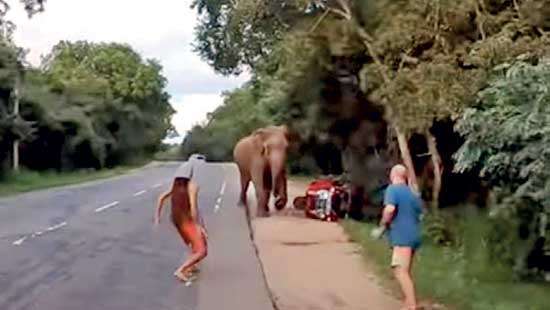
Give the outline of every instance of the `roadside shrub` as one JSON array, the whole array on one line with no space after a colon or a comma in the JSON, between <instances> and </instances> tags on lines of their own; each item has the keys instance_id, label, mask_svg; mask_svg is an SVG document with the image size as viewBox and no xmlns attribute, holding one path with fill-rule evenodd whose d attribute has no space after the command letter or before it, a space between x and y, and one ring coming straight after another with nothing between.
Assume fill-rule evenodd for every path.
<instances>
[{"instance_id":1,"label":"roadside shrub","mask_svg":"<svg viewBox=\"0 0 550 310\"><path fill-rule=\"evenodd\" d=\"M543 60L535 65L521 61L511 64L505 64L495 68L494 76L487 87L479 93L477 106L467 110L457 123L456 129L465 138L465 142L455 155L457 172L478 169L481 176L493 186L495 200L490 209L491 224L490 245L493 258L513 265L517 275L523 277L542 273L535 271L545 269L540 264L528 264L527 259L535 249L535 241L543 239L542 248L550 248L550 241L545 236L550 235L550 227L547 220L550 215L550 150L550 83L550 60Z\"/></svg>"},{"instance_id":2,"label":"roadside shrub","mask_svg":"<svg viewBox=\"0 0 550 310\"><path fill-rule=\"evenodd\" d=\"M457 222L460 220L456 219L452 219L450 215L440 212L432 212L427 213L423 220L423 231L424 239L436 245L445 246L455 246L459 245L459 240L460 240Z\"/></svg>"}]
</instances>

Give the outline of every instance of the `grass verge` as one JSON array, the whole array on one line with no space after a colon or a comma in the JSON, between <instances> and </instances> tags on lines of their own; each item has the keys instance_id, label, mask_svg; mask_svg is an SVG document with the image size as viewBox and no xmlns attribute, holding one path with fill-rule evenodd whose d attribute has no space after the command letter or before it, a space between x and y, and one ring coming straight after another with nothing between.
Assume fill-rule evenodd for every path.
<instances>
[{"instance_id":1,"label":"grass verge","mask_svg":"<svg viewBox=\"0 0 550 310\"><path fill-rule=\"evenodd\" d=\"M131 170L139 167L143 165L135 165L131 166L121 166L116 168L93 171L84 170L69 172L56 172L52 171L40 172L24 170L17 174L13 174L9 175L0 182L0 197L7 196L30 191L80 183L101 179L108 178L126 173Z\"/></svg>"},{"instance_id":2,"label":"grass verge","mask_svg":"<svg viewBox=\"0 0 550 310\"><path fill-rule=\"evenodd\" d=\"M439 303L447 305L452 309L485 310L537 310L550 309L550 284L515 282L508 276L504 276L502 268L481 261L480 251L465 251L458 249L441 247L427 243L422 246L415 260L414 275L418 293L421 299L435 300ZM350 221L344 221L343 227L351 238L361 246L363 256L373 268L390 287L397 288L396 284L391 277L391 273L389 268L390 252L386 240L372 240L369 235L374 225ZM476 245L482 243L477 237Z\"/></svg>"}]
</instances>

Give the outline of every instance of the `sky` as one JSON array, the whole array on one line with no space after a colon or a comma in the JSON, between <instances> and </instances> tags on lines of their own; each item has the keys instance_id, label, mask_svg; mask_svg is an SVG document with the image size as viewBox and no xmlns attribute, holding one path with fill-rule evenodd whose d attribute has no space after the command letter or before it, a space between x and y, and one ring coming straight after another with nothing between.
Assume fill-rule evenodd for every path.
<instances>
[{"instance_id":1,"label":"sky","mask_svg":"<svg viewBox=\"0 0 550 310\"><path fill-rule=\"evenodd\" d=\"M47 0L46 11L29 19L21 6L12 0L12 8L7 17L17 25L14 39L19 46L29 50L27 60L34 65L40 65L40 56L48 53L55 44L61 40L86 40L96 42L121 42L130 44L146 58L157 58L164 67L164 75L169 79L168 90L172 97L171 103L177 112L172 120L181 137L175 139L169 139L170 144L180 142L187 131L194 125L205 121L207 113L211 112L222 103L221 93L239 86L248 78L244 75L239 77L224 77L216 74L193 50L194 29L197 22L197 13L190 8L191 0L156 0L152 1L138 0Z\"/></svg>"}]
</instances>

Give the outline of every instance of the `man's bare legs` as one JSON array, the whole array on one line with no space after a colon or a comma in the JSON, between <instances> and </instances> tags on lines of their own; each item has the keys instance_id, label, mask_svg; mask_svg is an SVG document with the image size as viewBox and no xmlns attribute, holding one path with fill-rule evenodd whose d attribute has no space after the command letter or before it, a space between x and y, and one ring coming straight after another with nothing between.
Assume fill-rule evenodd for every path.
<instances>
[{"instance_id":1,"label":"man's bare legs","mask_svg":"<svg viewBox=\"0 0 550 310\"><path fill-rule=\"evenodd\" d=\"M198 271L198 263L207 256L207 252L206 237L202 231L198 228L198 224L195 227L186 229L182 227L183 228L179 230L181 235L187 237L185 239L190 240L188 245L191 249L191 254L179 268L175 271L174 275L182 281L188 281L190 276L193 271Z\"/></svg>"},{"instance_id":2,"label":"man's bare legs","mask_svg":"<svg viewBox=\"0 0 550 310\"><path fill-rule=\"evenodd\" d=\"M179 279L183 281L188 281L189 279L189 275L193 268L196 268L196 264L201 261L201 260L207 256L207 252L205 248L203 251L198 252L194 253L190 256L187 259L176 271L174 275Z\"/></svg>"},{"instance_id":3,"label":"man's bare legs","mask_svg":"<svg viewBox=\"0 0 550 310\"><path fill-rule=\"evenodd\" d=\"M402 292L404 296L405 309L417 309L416 296L415 288L411 273L412 267L412 260L414 256L414 250L409 247L401 247L397 246L393 248L392 265L394 275L398 281L401 287Z\"/></svg>"}]
</instances>

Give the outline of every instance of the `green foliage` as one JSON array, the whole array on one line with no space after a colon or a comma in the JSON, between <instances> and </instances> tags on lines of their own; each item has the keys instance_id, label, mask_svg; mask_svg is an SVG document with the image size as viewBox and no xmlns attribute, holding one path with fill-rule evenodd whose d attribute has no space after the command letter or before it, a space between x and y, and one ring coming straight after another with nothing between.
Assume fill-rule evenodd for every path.
<instances>
[{"instance_id":1,"label":"green foliage","mask_svg":"<svg viewBox=\"0 0 550 310\"><path fill-rule=\"evenodd\" d=\"M259 1L253 0L234 1L224 0L194 0L192 7L196 8L200 15L200 23L196 29L196 40L195 49L215 70L223 74L231 74L240 73L243 68L254 68L262 62L266 61L275 46L288 30L316 15L321 9L326 1L304 0L263 0Z\"/></svg>"},{"instance_id":2,"label":"green foliage","mask_svg":"<svg viewBox=\"0 0 550 310\"><path fill-rule=\"evenodd\" d=\"M0 163L4 165L8 154L11 149L11 142L16 139L23 140L30 138L34 131L30 122L24 120L13 113L13 98L12 94L17 80L22 78L22 67L19 58L19 50L8 41L0 37ZM0 170L0 176L3 174Z\"/></svg>"},{"instance_id":3,"label":"green foliage","mask_svg":"<svg viewBox=\"0 0 550 310\"><path fill-rule=\"evenodd\" d=\"M90 148L99 162L99 166L119 164L133 156L156 152L161 141L172 128L170 121L173 111L168 101L170 96L165 92L166 80L162 73L162 67L154 60L145 60L129 46L115 43L91 43L83 41L73 43L62 41L54 48L43 64L47 81L51 91L61 95L69 107L67 113L56 116L61 123L73 122L79 130L74 142L69 145L69 153L85 143L89 145L85 148Z\"/></svg>"},{"instance_id":4,"label":"green foliage","mask_svg":"<svg viewBox=\"0 0 550 310\"><path fill-rule=\"evenodd\" d=\"M162 67L154 60L145 60L129 46L113 43L63 42L53 48L40 69L26 69L20 65L18 49L10 44L0 45L0 98L0 133L1 161L5 163L11 151L11 145L15 139L21 142L20 153L21 163L29 169L43 170L47 169L68 170L83 168L101 168L131 162L135 159L154 154L160 146L163 138L173 129L170 120L173 111L169 103L169 95L165 92L166 80L162 73ZM17 74L21 76L20 99L20 117L13 116L13 105L15 82Z\"/></svg>"},{"instance_id":5,"label":"green foliage","mask_svg":"<svg viewBox=\"0 0 550 310\"><path fill-rule=\"evenodd\" d=\"M550 230L547 219L550 214L550 151L550 63L543 58L537 65L522 61L502 65L494 69L494 76L489 85L479 93L477 106L466 111L459 121L456 128L465 137L465 143L455 156L457 163L456 169L460 171L471 169L479 169L481 175L499 189L495 194L497 200L491 214L496 218L496 229L502 225L507 229L516 228L513 233L516 237L509 236L511 241L518 238L520 242L510 244L516 265L522 272L525 257L529 254L533 241L538 237L549 236ZM546 249L550 249L550 238L546 237Z\"/></svg>"},{"instance_id":6,"label":"green foliage","mask_svg":"<svg viewBox=\"0 0 550 310\"><path fill-rule=\"evenodd\" d=\"M369 51L372 57L379 59L380 63L372 62L365 64L362 76L363 90L371 95L373 99L385 104L388 121L398 124L401 129L410 133L424 133L435 121L460 117L464 109L474 102L473 98L486 79L488 73L494 66L526 53L535 56L544 55L548 50L548 36L542 36L528 23L534 10L520 9L511 1L434 1L412 0L410 1L381 1L373 8L379 15L370 23L372 27L365 30L373 35L365 41L370 41L372 47ZM521 1L527 7L533 1Z\"/></svg>"},{"instance_id":7,"label":"green foliage","mask_svg":"<svg viewBox=\"0 0 550 310\"><path fill-rule=\"evenodd\" d=\"M429 240L433 243L437 245L444 246L457 246L460 242L457 229L456 221L453 221L453 218L448 215L444 215L438 212L431 212L426 215L423 221L423 226L425 238Z\"/></svg>"}]
</instances>

